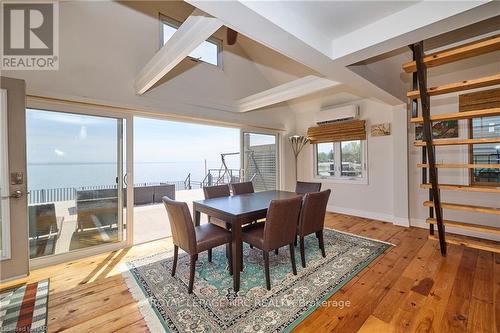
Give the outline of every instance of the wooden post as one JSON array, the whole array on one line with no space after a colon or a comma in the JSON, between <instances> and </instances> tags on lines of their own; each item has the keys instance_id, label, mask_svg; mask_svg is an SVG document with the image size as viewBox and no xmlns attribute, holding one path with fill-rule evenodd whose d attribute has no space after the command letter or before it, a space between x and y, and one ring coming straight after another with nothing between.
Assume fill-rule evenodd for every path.
<instances>
[{"instance_id":1,"label":"wooden post","mask_svg":"<svg viewBox=\"0 0 500 333\"><path fill-rule=\"evenodd\" d=\"M445 227L443 223L442 212L439 189L438 188L438 174L435 165L435 151L432 142L432 123L430 119L430 98L427 89L427 70L423 60L424 55L423 46L423 42L414 43L413 47L417 68L417 75L419 87L419 91L422 109L423 125L423 139L426 143L429 176L431 185L431 192L434 205L434 209L436 217L441 253L444 257L446 254Z\"/></svg>"}]
</instances>

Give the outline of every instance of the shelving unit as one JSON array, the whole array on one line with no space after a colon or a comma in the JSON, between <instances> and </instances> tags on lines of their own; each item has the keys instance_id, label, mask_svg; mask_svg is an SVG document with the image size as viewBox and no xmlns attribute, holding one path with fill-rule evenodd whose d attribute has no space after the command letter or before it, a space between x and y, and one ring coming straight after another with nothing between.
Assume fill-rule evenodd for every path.
<instances>
[{"instance_id":1,"label":"shelving unit","mask_svg":"<svg viewBox=\"0 0 500 333\"><path fill-rule=\"evenodd\" d=\"M467 119L500 115L500 107L496 105L489 105L487 94L481 95L479 103L460 110L462 112L435 115L431 115L430 97L445 94L490 86L500 84L500 74L498 74L427 88L427 69L500 50L500 35L483 39L431 54L424 54L423 41L410 46L413 52L413 60L403 65L403 70L408 73L412 73L412 90L407 93L411 106L411 123L422 124L423 140L414 141L414 146L422 149L422 161L416 165L422 169L422 183L420 187L429 191L429 199L422 204L429 209L429 217L426 221L429 225L430 234L429 238L439 240L442 256L446 255L447 249L446 244L457 244L473 248L500 253L500 243L488 240L467 238L446 234L446 226L465 230L500 235L500 226L485 226L472 223L453 221L443 219L443 210L454 210L484 214L500 215L500 208L486 207L455 203L442 202L440 191L459 191L472 193L485 193L496 194L500 193L500 187L445 184L440 184L438 178L438 169L447 168L456 168L475 169L480 168L499 169L500 165L473 163L462 164L458 163L436 163L435 146L448 146L481 144L490 143L500 143L500 137L465 139L433 139L432 122L438 121ZM418 100L420 100L421 108L420 116ZM438 235L434 235L437 226Z\"/></svg>"}]
</instances>

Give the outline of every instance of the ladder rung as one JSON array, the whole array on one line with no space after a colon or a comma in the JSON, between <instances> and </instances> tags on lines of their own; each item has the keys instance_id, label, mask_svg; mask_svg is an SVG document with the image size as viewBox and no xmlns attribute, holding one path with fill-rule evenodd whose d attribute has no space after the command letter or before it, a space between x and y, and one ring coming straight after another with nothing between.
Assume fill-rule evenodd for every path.
<instances>
[{"instance_id":1,"label":"ladder rung","mask_svg":"<svg viewBox=\"0 0 500 333\"><path fill-rule=\"evenodd\" d=\"M445 184L439 184L438 187L441 190L449 190L456 191L473 192L494 193L500 193L500 187L480 186L457 185ZM429 189L431 188L431 184L427 183L425 184L421 184L420 187L424 189Z\"/></svg>"},{"instance_id":2,"label":"ladder rung","mask_svg":"<svg viewBox=\"0 0 500 333\"><path fill-rule=\"evenodd\" d=\"M500 169L500 164L468 164L448 163L437 163L435 164L436 168L458 168L477 169ZM429 168L429 164L418 163L417 166L419 168Z\"/></svg>"},{"instance_id":3,"label":"ladder rung","mask_svg":"<svg viewBox=\"0 0 500 333\"><path fill-rule=\"evenodd\" d=\"M497 242L475 238L467 237L463 237L452 235L447 234L445 237L446 243L465 246L466 247L497 253L500 253L500 244ZM434 240L438 240L437 236L429 235L428 239Z\"/></svg>"},{"instance_id":4,"label":"ladder rung","mask_svg":"<svg viewBox=\"0 0 500 333\"><path fill-rule=\"evenodd\" d=\"M456 210L473 212L491 214L496 215L500 215L500 208L495 208L478 206L468 205L459 204L447 203L441 202L441 207L444 209ZM434 203L431 201L426 201L422 204L427 207L434 207Z\"/></svg>"},{"instance_id":5,"label":"ladder rung","mask_svg":"<svg viewBox=\"0 0 500 333\"><path fill-rule=\"evenodd\" d=\"M443 220L443 223L448 227L452 227L459 228L467 230L475 231L479 232L496 234L500 235L500 228L496 227L480 225L462 222L456 221L447 220ZM429 218L425 221L429 224L437 224L437 222L435 218Z\"/></svg>"},{"instance_id":6,"label":"ladder rung","mask_svg":"<svg viewBox=\"0 0 500 333\"><path fill-rule=\"evenodd\" d=\"M489 108L491 109L486 109L470 111L466 111L462 112L437 115L431 116L430 120L432 121L455 120L468 119L480 117L493 116L500 115L500 108ZM417 117L411 119L411 123L423 123L423 117Z\"/></svg>"},{"instance_id":7,"label":"ladder rung","mask_svg":"<svg viewBox=\"0 0 500 333\"><path fill-rule=\"evenodd\" d=\"M432 145L436 146L453 145L477 144L479 144L500 143L500 137L495 137L493 138L487 138L465 139L436 139L432 141ZM419 140L414 142L414 146L418 147L422 147L426 145L426 141Z\"/></svg>"},{"instance_id":8,"label":"ladder rung","mask_svg":"<svg viewBox=\"0 0 500 333\"><path fill-rule=\"evenodd\" d=\"M486 38L445 50L437 52L424 56L423 61L427 68L429 68L445 64L496 51L500 49L500 35L496 35L491 37ZM403 64L403 70L408 73L416 72L416 61L411 61Z\"/></svg>"},{"instance_id":9,"label":"ladder rung","mask_svg":"<svg viewBox=\"0 0 500 333\"><path fill-rule=\"evenodd\" d=\"M495 85L500 83L500 74L496 74L491 76L468 80L447 84L440 86L432 87L427 89L428 94L431 96L444 94L454 92L472 89ZM407 93L407 97L411 99L416 99L420 97L420 93L418 89Z\"/></svg>"}]
</instances>

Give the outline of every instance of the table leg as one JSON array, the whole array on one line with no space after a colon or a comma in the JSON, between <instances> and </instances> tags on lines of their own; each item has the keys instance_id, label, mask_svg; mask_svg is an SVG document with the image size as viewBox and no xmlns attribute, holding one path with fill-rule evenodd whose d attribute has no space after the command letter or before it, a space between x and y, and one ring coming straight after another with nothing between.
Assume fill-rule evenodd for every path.
<instances>
[{"instance_id":1,"label":"table leg","mask_svg":"<svg viewBox=\"0 0 500 333\"><path fill-rule=\"evenodd\" d=\"M200 224L200 211L196 210L196 208L194 208L194 222L195 226L199 226Z\"/></svg>"},{"instance_id":2,"label":"table leg","mask_svg":"<svg viewBox=\"0 0 500 333\"><path fill-rule=\"evenodd\" d=\"M232 251L233 273L233 288L235 292L238 292L240 287L240 278L241 258L242 254L241 249L241 226L240 221L232 224Z\"/></svg>"}]
</instances>

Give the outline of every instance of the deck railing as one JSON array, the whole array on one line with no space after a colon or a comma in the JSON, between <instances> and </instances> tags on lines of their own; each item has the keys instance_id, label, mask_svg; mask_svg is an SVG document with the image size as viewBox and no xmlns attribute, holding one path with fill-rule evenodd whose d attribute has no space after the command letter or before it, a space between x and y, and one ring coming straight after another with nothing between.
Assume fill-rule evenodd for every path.
<instances>
[{"instance_id":1,"label":"deck railing","mask_svg":"<svg viewBox=\"0 0 500 333\"><path fill-rule=\"evenodd\" d=\"M28 205L55 202L76 200L77 195L77 191L90 190L117 189L117 185L97 185L95 186L73 187L42 189L35 189L29 190L28 199ZM175 191L188 190L195 188L201 188L203 184L199 181L194 181L190 180L188 182L184 181L147 182L134 184L134 187L142 187L164 185L175 185Z\"/></svg>"}]
</instances>

